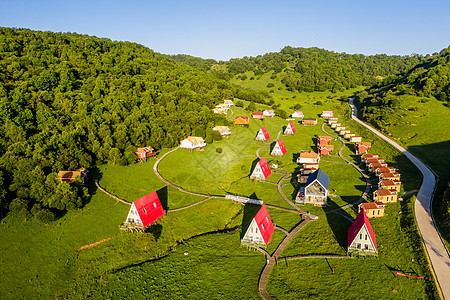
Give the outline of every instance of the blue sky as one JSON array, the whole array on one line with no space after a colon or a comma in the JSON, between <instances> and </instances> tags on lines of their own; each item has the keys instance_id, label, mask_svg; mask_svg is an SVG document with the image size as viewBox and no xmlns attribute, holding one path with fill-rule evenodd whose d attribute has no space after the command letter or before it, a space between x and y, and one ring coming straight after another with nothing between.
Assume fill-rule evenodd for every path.
<instances>
[{"instance_id":1,"label":"blue sky","mask_svg":"<svg viewBox=\"0 0 450 300\"><path fill-rule=\"evenodd\" d=\"M383 0L373 1L360 0L356 1L282 1L233 1L187 1L132 1L98 1L6 0L0 2L0 26L46 30L58 32L75 32L109 38L113 40L130 41L142 44L158 52L166 54L184 54L221 60L246 56L254 56L270 52L276 52L288 45L295 47L317 47L338 52L370 54L380 53L406 55L414 53L425 54L437 52L450 45L450 1Z\"/></svg>"}]
</instances>

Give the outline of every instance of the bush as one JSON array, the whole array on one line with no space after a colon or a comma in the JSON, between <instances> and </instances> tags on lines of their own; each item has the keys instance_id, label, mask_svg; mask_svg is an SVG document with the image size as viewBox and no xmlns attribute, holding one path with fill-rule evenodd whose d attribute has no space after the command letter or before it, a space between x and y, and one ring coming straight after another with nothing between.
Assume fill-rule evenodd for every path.
<instances>
[{"instance_id":1,"label":"bush","mask_svg":"<svg viewBox=\"0 0 450 300\"><path fill-rule=\"evenodd\" d=\"M239 100L239 102L238 100L235 104L236 107L244 107L244 102Z\"/></svg>"},{"instance_id":2,"label":"bush","mask_svg":"<svg viewBox=\"0 0 450 300\"><path fill-rule=\"evenodd\" d=\"M219 148L216 148L216 152L218 153L222 153L223 149L221 147L217 147Z\"/></svg>"},{"instance_id":3,"label":"bush","mask_svg":"<svg viewBox=\"0 0 450 300\"><path fill-rule=\"evenodd\" d=\"M273 89L268 92L270 93L274 93L274 90Z\"/></svg>"},{"instance_id":4,"label":"bush","mask_svg":"<svg viewBox=\"0 0 450 300\"><path fill-rule=\"evenodd\" d=\"M252 80L256 79L252 76L251 78L250 76L250 80Z\"/></svg>"},{"instance_id":5,"label":"bush","mask_svg":"<svg viewBox=\"0 0 450 300\"><path fill-rule=\"evenodd\" d=\"M320 106L324 104L320 101L318 101L313 104L315 105L320 105Z\"/></svg>"},{"instance_id":6,"label":"bush","mask_svg":"<svg viewBox=\"0 0 450 300\"><path fill-rule=\"evenodd\" d=\"M270 83L267 84L267 88L275 87L274 86L274 84L270 82Z\"/></svg>"},{"instance_id":7,"label":"bush","mask_svg":"<svg viewBox=\"0 0 450 300\"><path fill-rule=\"evenodd\" d=\"M269 77L272 79L276 79L277 77L277 75L273 75Z\"/></svg>"}]
</instances>

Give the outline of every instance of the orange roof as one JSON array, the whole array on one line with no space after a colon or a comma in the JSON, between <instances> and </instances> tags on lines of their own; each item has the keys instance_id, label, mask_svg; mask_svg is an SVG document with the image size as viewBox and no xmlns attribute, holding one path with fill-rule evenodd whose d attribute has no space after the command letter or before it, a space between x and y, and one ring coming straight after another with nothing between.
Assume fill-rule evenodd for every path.
<instances>
[{"instance_id":1,"label":"orange roof","mask_svg":"<svg viewBox=\"0 0 450 300\"><path fill-rule=\"evenodd\" d=\"M249 118L245 116L237 116L235 119L235 120L234 124L239 125L246 125L250 124Z\"/></svg>"},{"instance_id":2,"label":"orange roof","mask_svg":"<svg viewBox=\"0 0 450 300\"><path fill-rule=\"evenodd\" d=\"M386 189L379 189L381 190L377 190L378 195L383 196L387 196L391 195L391 191Z\"/></svg>"},{"instance_id":3,"label":"orange roof","mask_svg":"<svg viewBox=\"0 0 450 300\"><path fill-rule=\"evenodd\" d=\"M325 148L329 150L333 150L334 149L334 145L327 145L319 147L321 148Z\"/></svg>"},{"instance_id":4,"label":"orange roof","mask_svg":"<svg viewBox=\"0 0 450 300\"><path fill-rule=\"evenodd\" d=\"M252 115L263 115L263 112L258 111L256 112L252 112Z\"/></svg>"},{"instance_id":5,"label":"orange roof","mask_svg":"<svg viewBox=\"0 0 450 300\"><path fill-rule=\"evenodd\" d=\"M371 142L357 142L354 144L358 146L360 145L368 147L371 147Z\"/></svg>"},{"instance_id":6,"label":"orange roof","mask_svg":"<svg viewBox=\"0 0 450 300\"><path fill-rule=\"evenodd\" d=\"M137 153L141 153L152 152L154 149L153 148L149 146L150 147L137 148Z\"/></svg>"},{"instance_id":7,"label":"orange roof","mask_svg":"<svg viewBox=\"0 0 450 300\"><path fill-rule=\"evenodd\" d=\"M319 140L322 139L328 140L332 140L332 137L330 136L319 136L318 138Z\"/></svg>"},{"instance_id":8,"label":"orange roof","mask_svg":"<svg viewBox=\"0 0 450 300\"><path fill-rule=\"evenodd\" d=\"M362 203L363 208L366 210L374 209L378 209L384 207L384 204L381 202L370 202L368 203Z\"/></svg>"},{"instance_id":9,"label":"orange roof","mask_svg":"<svg viewBox=\"0 0 450 300\"><path fill-rule=\"evenodd\" d=\"M318 154L313 151L308 151L310 152L302 152L300 155L300 157L305 158L318 158Z\"/></svg>"}]
</instances>

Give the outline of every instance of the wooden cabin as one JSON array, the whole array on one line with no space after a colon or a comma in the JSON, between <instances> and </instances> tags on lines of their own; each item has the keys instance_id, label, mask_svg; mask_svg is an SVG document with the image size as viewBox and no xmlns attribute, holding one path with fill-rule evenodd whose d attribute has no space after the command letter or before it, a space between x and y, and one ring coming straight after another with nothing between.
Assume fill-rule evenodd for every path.
<instances>
[{"instance_id":1,"label":"wooden cabin","mask_svg":"<svg viewBox=\"0 0 450 300\"><path fill-rule=\"evenodd\" d=\"M378 154L365 154L361 155L361 162L363 163L367 163L365 162L369 159L377 158L379 157Z\"/></svg>"},{"instance_id":2,"label":"wooden cabin","mask_svg":"<svg viewBox=\"0 0 450 300\"><path fill-rule=\"evenodd\" d=\"M351 138L350 136L349 142L353 143L360 142L362 141L362 137L360 136L352 136Z\"/></svg>"},{"instance_id":3,"label":"wooden cabin","mask_svg":"<svg viewBox=\"0 0 450 300\"><path fill-rule=\"evenodd\" d=\"M294 135L296 132L296 130L293 123L291 122L289 122L289 123L286 127L284 131L284 135Z\"/></svg>"},{"instance_id":4,"label":"wooden cabin","mask_svg":"<svg viewBox=\"0 0 450 300\"><path fill-rule=\"evenodd\" d=\"M230 127L224 126L216 126L212 129L215 131L217 131L222 135L220 136L227 137L232 134L231 133L231 132L229 128Z\"/></svg>"},{"instance_id":5,"label":"wooden cabin","mask_svg":"<svg viewBox=\"0 0 450 300\"><path fill-rule=\"evenodd\" d=\"M255 139L257 141L267 141L270 137L268 133L267 129L265 126L261 128L260 129L257 133Z\"/></svg>"},{"instance_id":6,"label":"wooden cabin","mask_svg":"<svg viewBox=\"0 0 450 300\"><path fill-rule=\"evenodd\" d=\"M396 172L396 169L393 167L380 167L382 168L377 168L375 171L375 175L379 177L381 173L390 173L388 172L392 173Z\"/></svg>"},{"instance_id":7,"label":"wooden cabin","mask_svg":"<svg viewBox=\"0 0 450 300\"><path fill-rule=\"evenodd\" d=\"M397 172L385 172L387 173L382 173L378 175L379 180L387 180L400 181L401 179L401 174Z\"/></svg>"},{"instance_id":8,"label":"wooden cabin","mask_svg":"<svg viewBox=\"0 0 450 300\"><path fill-rule=\"evenodd\" d=\"M234 105L233 101L228 99L229 100L224 100L224 105L228 105L226 106L230 107Z\"/></svg>"},{"instance_id":9,"label":"wooden cabin","mask_svg":"<svg viewBox=\"0 0 450 300\"><path fill-rule=\"evenodd\" d=\"M304 117L303 112L299 111L294 111L294 113L292 113L291 117L294 118L302 118Z\"/></svg>"},{"instance_id":10,"label":"wooden cabin","mask_svg":"<svg viewBox=\"0 0 450 300\"><path fill-rule=\"evenodd\" d=\"M364 209L361 209L359 213L354 221L350 227L348 231L348 244L347 242L348 253L350 256L357 255L355 256L366 255L377 255L377 247L374 232Z\"/></svg>"},{"instance_id":11,"label":"wooden cabin","mask_svg":"<svg viewBox=\"0 0 450 300\"><path fill-rule=\"evenodd\" d=\"M250 178L251 179L265 180L270 176L271 172L271 171L265 157L262 157L255 166L251 173Z\"/></svg>"},{"instance_id":12,"label":"wooden cabin","mask_svg":"<svg viewBox=\"0 0 450 300\"><path fill-rule=\"evenodd\" d=\"M373 192L373 200L377 202L388 203L398 202L397 201L398 193L396 190L392 189L393 190L385 189L379 189Z\"/></svg>"},{"instance_id":13,"label":"wooden cabin","mask_svg":"<svg viewBox=\"0 0 450 300\"><path fill-rule=\"evenodd\" d=\"M341 124L336 122L337 123L333 123L331 124L331 128L335 129L336 127L341 126Z\"/></svg>"},{"instance_id":14,"label":"wooden cabin","mask_svg":"<svg viewBox=\"0 0 450 300\"><path fill-rule=\"evenodd\" d=\"M304 118L302 121L302 125L316 125L317 123L317 119L315 118Z\"/></svg>"},{"instance_id":15,"label":"wooden cabin","mask_svg":"<svg viewBox=\"0 0 450 300\"><path fill-rule=\"evenodd\" d=\"M307 169L303 168L297 176L297 181L300 183L306 183L310 175L314 173L317 169Z\"/></svg>"},{"instance_id":16,"label":"wooden cabin","mask_svg":"<svg viewBox=\"0 0 450 300\"><path fill-rule=\"evenodd\" d=\"M317 145L318 147L327 145L331 143L332 139L332 137L330 136L318 136L317 141Z\"/></svg>"},{"instance_id":17,"label":"wooden cabin","mask_svg":"<svg viewBox=\"0 0 450 300\"><path fill-rule=\"evenodd\" d=\"M348 140L352 137L355 136L355 133L346 133L344 136L344 138Z\"/></svg>"},{"instance_id":18,"label":"wooden cabin","mask_svg":"<svg viewBox=\"0 0 450 300\"><path fill-rule=\"evenodd\" d=\"M159 197L155 191L133 202L130 209L125 222L124 223L126 227L130 227L134 226L144 228L151 225L160 218L166 214L162 206Z\"/></svg>"},{"instance_id":19,"label":"wooden cabin","mask_svg":"<svg viewBox=\"0 0 450 300\"><path fill-rule=\"evenodd\" d=\"M272 118L276 115L275 114L274 110L265 110L263 111L263 115L265 118L268 117Z\"/></svg>"},{"instance_id":20,"label":"wooden cabin","mask_svg":"<svg viewBox=\"0 0 450 300\"><path fill-rule=\"evenodd\" d=\"M395 190L400 193L401 183L400 181L385 180L381 180L378 185L379 189L394 190Z\"/></svg>"},{"instance_id":21,"label":"wooden cabin","mask_svg":"<svg viewBox=\"0 0 450 300\"><path fill-rule=\"evenodd\" d=\"M146 160L147 158L156 156L156 152L152 147L148 146L149 147L138 148L136 153L139 160Z\"/></svg>"},{"instance_id":22,"label":"wooden cabin","mask_svg":"<svg viewBox=\"0 0 450 300\"><path fill-rule=\"evenodd\" d=\"M322 155L328 155L333 152L334 148L334 145L327 145L323 146L319 146L318 148L319 150L319 154Z\"/></svg>"},{"instance_id":23,"label":"wooden cabin","mask_svg":"<svg viewBox=\"0 0 450 300\"><path fill-rule=\"evenodd\" d=\"M382 217L384 216L384 212L385 206L383 202L371 202L367 203L363 203L358 206L358 214L363 208L368 218Z\"/></svg>"},{"instance_id":24,"label":"wooden cabin","mask_svg":"<svg viewBox=\"0 0 450 300\"><path fill-rule=\"evenodd\" d=\"M295 202L301 204L313 204L316 206L327 206L328 190L330 178L323 170L319 169L312 174L308 178L305 186L300 188L296 198Z\"/></svg>"},{"instance_id":25,"label":"wooden cabin","mask_svg":"<svg viewBox=\"0 0 450 300\"><path fill-rule=\"evenodd\" d=\"M279 140L275 142L272 150L270 154L273 156L283 156L285 155L287 151L283 141L284 140L280 139Z\"/></svg>"},{"instance_id":26,"label":"wooden cabin","mask_svg":"<svg viewBox=\"0 0 450 300\"><path fill-rule=\"evenodd\" d=\"M260 205L262 206L256 205L246 206L244 210L243 220L242 225L241 240L241 244L246 246L255 247L262 247L266 248L270 240L275 228L265 205L266 204Z\"/></svg>"},{"instance_id":27,"label":"wooden cabin","mask_svg":"<svg viewBox=\"0 0 450 300\"><path fill-rule=\"evenodd\" d=\"M234 124L236 125L245 126L249 126L250 122L249 117L243 116L237 116L235 119Z\"/></svg>"},{"instance_id":28,"label":"wooden cabin","mask_svg":"<svg viewBox=\"0 0 450 300\"><path fill-rule=\"evenodd\" d=\"M318 164L320 160L320 158L319 154L314 152L315 151L311 151L307 152L304 152L300 153L300 155L297 160L297 163L304 163L302 164L309 163L314 163Z\"/></svg>"},{"instance_id":29,"label":"wooden cabin","mask_svg":"<svg viewBox=\"0 0 450 300\"><path fill-rule=\"evenodd\" d=\"M264 118L263 112L258 111L256 112L252 112L252 116L254 120L255 119L259 120Z\"/></svg>"},{"instance_id":30,"label":"wooden cabin","mask_svg":"<svg viewBox=\"0 0 450 300\"><path fill-rule=\"evenodd\" d=\"M333 117L333 112L331 111L323 111L321 115L321 118L329 118Z\"/></svg>"},{"instance_id":31,"label":"wooden cabin","mask_svg":"<svg viewBox=\"0 0 450 300\"><path fill-rule=\"evenodd\" d=\"M75 171L59 171L56 179L59 181L64 182L72 182L77 180L78 179L79 179L84 183L85 180L89 171L84 168L80 168L79 170Z\"/></svg>"},{"instance_id":32,"label":"wooden cabin","mask_svg":"<svg viewBox=\"0 0 450 300\"><path fill-rule=\"evenodd\" d=\"M185 139L181 141L180 145L180 149L181 148L189 150L204 150L204 147L206 147L206 144L203 138L202 137L198 137L190 136Z\"/></svg>"},{"instance_id":33,"label":"wooden cabin","mask_svg":"<svg viewBox=\"0 0 450 300\"><path fill-rule=\"evenodd\" d=\"M358 142L354 144L355 152L358 155L362 153L366 153L370 150L371 146L371 142Z\"/></svg>"}]
</instances>

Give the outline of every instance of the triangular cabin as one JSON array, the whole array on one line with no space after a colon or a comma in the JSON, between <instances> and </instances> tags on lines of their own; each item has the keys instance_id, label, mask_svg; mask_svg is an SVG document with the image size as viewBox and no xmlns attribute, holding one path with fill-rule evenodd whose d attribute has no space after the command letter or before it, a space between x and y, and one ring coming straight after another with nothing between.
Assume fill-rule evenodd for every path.
<instances>
[{"instance_id":1,"label":"triangular cabin","mask_svg":"<svg viewBox=\"0 0 450 300\"><path fill-rule=\"evenodd\" d=\"M254 168L250 176L250 179L266 180L269 176L271 173L271 171L265 157L264 157L260 159Z\"/></svg>"},{"instance_id":2,"label":"triangular cabin","mask_svg":"<svg viewBox=\"0 0 450 300\"><path fill-rule=\"evenodd\" d=\"M318 148L319 150L319 154L322 155L328 155L333 152L334 148L334 145L327 145L323 146L319 146Z\"/></svg>"},{"instance_id":3,"label":"triangular cabin","mask_svg":"<svg viewBox=\"0 0 450 300\"><path fill-rule=\"evenodd\" d=\"M72 182L78 179L76 178L79 178L84 184L84 182L87 176L88 172L89 171L84 168L82 168L76 171L59 171L56 179L59 181L64 182Z\"/></svg>"},{"instance_id":4,"label":"triangular cabin","mask_svg":"<svg viewBox=\"0 0 450 300\"><path fill-rule=\"evenodd\" d=\"M362 153L366 153L370 150L371 146L371 142L358 142L354 144L355 152L358 155Z\"/></svg>"},{"instance_id":5,"label":"triangular cabin","mask_svg":"<svg viewBox=\"0 0 450 300\"><path fill-rule=\"evenodd\" d=\"M348 231L348 241L347 245L348 249L348 254L352 256L355 255L359 256L364 255L377 255L377 247L374 232L364 209L361 209L359 213L354 221L350 227Z\"/></svg>"},{"instance_id":6,"label":"triangular cabin","mask_svg":"<svg viewBox=\"0 0 450 300\"><path fill-rule=\"evenodd\" d=\"M265 205L265 204L260 206L256 205L247 205L244 211L243 221L242 225L241 242L242 245L249 246L263 247L266 248L275 229L272 221Z\"/></svg>"},{"instance_id":7,"label":"triangular cabin","mask_svg":"<svg viewBox=\"0 0 450 300\"><path fill-rule=\"evenodd\" d=\"M152 147L148 146L149 147L137 148L137 149L136 155L137 153L137 158L142 161L147 159L148 157L152 157L156 156L156 152Z\"/></svg>"},{"instance_id":8,"label":"triangular cabin","mask_svg":"<svg viewBox=\"0 0 450 300\"><path fill-rule=\"evenodd\" d=\"M249 126L250 122L249 117L245 116L237 116L235 119L234 124L236 125L245 126Z\"/></svg>"},{"instance_id":9,"label":"triangular cabin","mask_svg":"<svg viewBox=\"0 0 450 300\"><path fill-rule=\"evenodd\" d=\"M275 144L271 152L271 155L274 156L283 156L285 155L287 151L283 141L282 139L279 139Z\"/></svg>"},{"instance_id":10,"label":"triangular cabin","mask_svg":"<svg viewBox=\"0 0 450 300\"><path fill-rule=\"evenodd\" d=\"M181 141L180 145L180 149L181 148L189 150L194 150L198 149L199 150L203 150L204 147L206 147L206 143L204 141L202 137L197 137L189 136L189 137Z\"/></svg>"},{"instance_id":11,"label":"triangular cabin","mask_svg":"<svg viewBox=\"0 0 450 300\"><path fill-rule=\"evenodd\" d=\"M384 212L385 206L383 202L371 202L367 203L363 203L358 206L358 213L363 209L364 209L368 218L382 217L384 216Z\"/></svg>"},{"instance_id":12,"label":"triangular cabin","mask_svg":"<svg viewBox=\"0 0 450 300\"><path fill-rule=\"evenodd\" d=\"M380 189L373 192L373 200L378 202L387 203L392 203L397 202L398 193L397 191L392 189L393 190L384 189Z\"/></svg>"},{"instance_id":13,"label":"triangular cabin","mask_svg":"<svg viewBox=\"0 0 450 300\"><path fill-rule=\"evenodd\" d=\"M305 204L308 203L317 206L327 206L328 190L330 178L323 170L319 169L312 174L308 178L305 187L301 187L296 197L295 203Z\"/></svg>"},{"instance_id":14,"label":"triangular cabin","mask_svg":"<svg viewBox=\"0 0 450 300\"><path fill-rule=\"evenodd\" d=\"M267 129L264 125L258 132L255 138L256 141L267 141L270 137L268 133Z\"/></svg>"},{"instance_id":15,"label":"triangular cabin","mask_svg":"<svg viewBox=\"0 0 450 300\"><path fill-rule=\"evenodd\" d=\"M263 112L263 116L265 117L269 117L272 118L276 115L275 114L274 110L264 110Z\"/></svg>"},{"instance_id":16,"label":"triangular cabin","mask_svg":"<svg viewBox=\"0 0 450 300\"><path fill-rule=\"evenodd\" d=\"M158 196L155 191L133 202L130 209L127 217L125 223L126 226L131 226L143 229L150 225L163 216L165 213Z\"/></svg>"},{"instance_id":17,"label":"triangular cabin","mask_svg":"<svg viewBox=\"0 0 450 300\"><path fill-rule=\"evenodd\" d=\"M294 135L296 132L296 130L292 122L289 122L289 123L286 127L284 131L284 135Z\"/></svg>"},{"instance_id":18,"label":"triangular cabin","mask_svg":"<svg viewBox=\"0 0 450 300\"><path fill-rule=\"evenodd\" d=\"M252 115L253 119L263 119L264 117L263 112L258 111L256 112L252 112Z\"/></svg>"},{"instance_id":19,"label":"triangular cabin","mask_svg":"<svg viewBox=\"0 0 450 300\"><path fill-rule=\"evenodd\" d=\"M302 121L302 125L316 125L317 123L317 119L315 118L304 118Z\"/></svg>"},{"instance_id":20,"label":"triangular cabin","mask_svg":"<svg viewBox=\"0 0 450 300\"><path fill-rule=\"evenodd\" d=\"M231 132L229 128L230 127L224 126L216 126L212 129L215 131L217 131L222 135L220 136L227 137L232 134L231 133Z\"/></svg>"},{"instance_id":21,"label":"triangular cabin","mask_svg":"<svg viewBox=\"0 0 450 300\"><path fill-rule=\"evenodd\" d=\"M301 155L297 158L297 163L303 163L301 164L309 163L313 163L318 164L320 160L320 158L319 154L314 152L315 151L311 151L307 152L303 152L299 154Z\"/></svg>"},{"instance_id":22,"label":"triangular cabin","mask_svg":"<svg viewBox=\"0 0 450 300\"><path fill-rule=\"evenodd\" d=\"M317 144L318 148L320 146L324 146L330 144L332 140L332 137L330 136L318 136L317 140Z\"/></svg>"},{"instance_id":23,"label":"triangular cabin","mask_svg":"<svg viewBox=\"0 0 450 300\"><path fill-rule=\"evenodd\" d=\"M294 111L294 113L292 113L291 117L294 118L302 118L304 117L303 112L299 111Z\"/></svg>"},{"instance_id":24,"label":"triangular cabin","mask_svg":"<svg viewBox=\"0 0 450 300\"><path fill-rule=\"evenodd\" d=\"M331 111L323 111L321 115L322 118L328 118L333 117L333 112Z\"/></svg>"}]
</instances>

